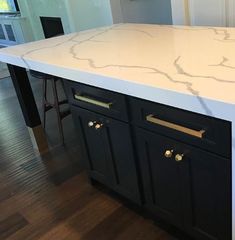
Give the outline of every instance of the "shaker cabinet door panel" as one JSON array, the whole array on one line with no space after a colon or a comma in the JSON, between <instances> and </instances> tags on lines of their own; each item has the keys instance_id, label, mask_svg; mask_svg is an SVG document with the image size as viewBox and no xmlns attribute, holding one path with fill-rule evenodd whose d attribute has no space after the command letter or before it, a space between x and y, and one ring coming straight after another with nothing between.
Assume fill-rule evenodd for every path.
<instances>
[{"instance_id":1,"label":"shaker cabinet door panel","mask_svg":"<svg viewBox=\"0 0 235 240\"><path fill-rule=\"evenodd\" d=\"M185 199L187 199L185 214L186 219L185 223L196 238L212 240L231 240L231 176L230 172L231 168L229 160L209 153L204 151L186 146L181 149L187 152L184 160L188 166L184 172L184 181L183 181L185 192Z\"/></svg>"},{"instance_id":2,"label":"shaker cabinet door panel","mask_svg":"<svg viewBox=\"0 0 235 240\"><path fill-rule=\"evenodd\" d=\"M138 147L146 207L151 211L162 218L186 231L196 239L205 240L231 240L231 164L230 160L210 153L172 139L140 129L137 129L137 137Z\"/></svg>"},{"instance_id":3,"label":"shaker cabinet door panel","mask_svg":"<svg viewBox=\"0 0 235 240\"><path fill-rule=\"evenodd\" d=\"M85 162L89 172L89 175L93 176L97 180L102 183L109 186L113 185L115 181L115 176L112 162L110 160L110 152L108 148L107 149L108 141L107 136L105 131L100 131L88 126L89 122L93 122L95 118L87 111L80 109L76 107L72 107L72 111L75 124L76 128L77 128L80 139L84 146L84 152L86 153L86 157Z\"/></svg>"},{"instance_id":4,"label":"shaker cabinet door panel","mask_svg":"<svg viewBox=\"0 0 235 240\"><path fill-rule=\"evenodd\" d=\"M167 139L141 129L138 129L137 132L138 132L137 136L140 165L142 177L144 188L145 200L145 204L148 209L169 222L177 226L182 225L182 200L181 191L182 193L181 184L181 167L174 161L173 157L165 157L165 151L174 149L174 143Z\"/></svg>"},{"instance_id":5,"label":"shaker cabinet door panel","mask_svg":"<svg viewBox=\"0 0 235 240\"><path fill-rule=\"evenodd\" d=\"M81 128L83 131L84 138L87 154L88 172L91 177L104 184L128 198L136 202L140 203L139 183L138 185L136 165L134 157L132 144L129 125L120 121L109 118L99 114L94 113L90 111L76 107L71 107L76 124L80 122Z\"/></svg>"}]
</instances>

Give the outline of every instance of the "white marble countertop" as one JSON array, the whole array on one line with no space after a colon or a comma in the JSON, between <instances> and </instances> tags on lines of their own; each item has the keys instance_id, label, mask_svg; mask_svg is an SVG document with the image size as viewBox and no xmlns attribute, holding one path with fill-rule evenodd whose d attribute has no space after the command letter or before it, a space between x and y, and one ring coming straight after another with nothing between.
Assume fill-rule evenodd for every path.
<instances>
[{"instance_id":1,"label":"white marble countertop","mask_svg":"<svg viewBox=\"0 0 235 240\"><path fill-rule=\"evenodd\" d=\"M227 116L228 109L234 109L235 99L235 28L191 27L166 26L138 24L121 24L102 28L90 30L58 37L11 47L0 50L0 60L15 65L44 72L76 81L146 99L163 103L212 116L221 117L231 120L231 116Z\"/></svg>"}]
</instances>

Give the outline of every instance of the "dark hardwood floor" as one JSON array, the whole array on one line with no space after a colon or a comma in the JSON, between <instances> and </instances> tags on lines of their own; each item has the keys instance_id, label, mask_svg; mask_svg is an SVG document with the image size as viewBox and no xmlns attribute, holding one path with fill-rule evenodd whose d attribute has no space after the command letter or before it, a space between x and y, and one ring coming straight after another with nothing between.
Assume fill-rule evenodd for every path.
<instances>
[{"instance_id":1,"label":"dark hardwood floor","mask_svg":"<svg viewBox=\"0 0 235 240\"><path fill-rule=\"evenodd\" d=\"M48 114L48 122L46 130L52 150L42 157L37 155L33 150L27 129L24 123L20 108L10 78L0 80L0 239L19 240L76 240L80 239L85 240L122 240L169 240L176 239L158 226L152 221L139 215L128 208L119 200L98 187L91 186L88 182L82 166L81 155L71 116L64 120L64 128L66 145L63 147L59 145L59 137L55 115L53 111ZM41 104L41 80L32 79L32 85L39 108Z\"/></svg>"}]
</instances>

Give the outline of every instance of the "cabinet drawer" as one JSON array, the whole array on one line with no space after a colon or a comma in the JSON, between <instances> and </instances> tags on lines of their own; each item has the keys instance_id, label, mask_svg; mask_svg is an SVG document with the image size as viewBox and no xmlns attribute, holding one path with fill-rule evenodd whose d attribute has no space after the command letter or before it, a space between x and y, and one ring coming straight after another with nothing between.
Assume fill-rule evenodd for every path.
<instances>
[{"instance_id":1,"label":"cabinet drawer","mask_svg":"<svg viewBox=\"0 0 235 240\"><path fill-rule=\"evenodd\" d=\"M162 134L189 144L198 146L199 147L218 154L226 157L231 158L231 123L227 121L222 120L191 112L160 104L142 100L134 98L130 98L130 103L132 111L132 120L135 124L139 126Z\"/></svg>"},{"instance_id":2,"label":"cabinet drawer","mask_svg":"<svg viewBox=\"0 0 235 240\"><path fill-rule=\"evenodd\" d=\"M123 95L99 88L93 87L86 85L66 80L64 81L69 101L72 104L90 110L125 121L129 120L128 119L126 103L126 97Z\"/></svg>"}]
</instances>

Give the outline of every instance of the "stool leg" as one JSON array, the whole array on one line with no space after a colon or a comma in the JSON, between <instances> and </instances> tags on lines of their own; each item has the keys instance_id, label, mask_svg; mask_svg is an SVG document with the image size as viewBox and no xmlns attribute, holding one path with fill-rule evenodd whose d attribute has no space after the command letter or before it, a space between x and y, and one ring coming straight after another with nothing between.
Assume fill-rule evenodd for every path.
<instances>
[{"instance_id":1,"label":"stool leg","mask_svg":"<svg viewBox=\"0 0 235 240\"><path fill-rule=\"evenodd\" d=\"M62 144L64 144L64 137L62 123L60 112L59 103L58 95L57 91L56 82L53 78L52 82L52 86L54 98L54 104L57 115L58 124L60 136Z\"/></svg>"},{"instance_id":2,"label":"stool leg","mask_svg":"<svg viewBox=\"0 0 235 240\"><path fill-rule=\"evenodd\" d=\"M45 129L46 125L46 110L47 94L47 79L45 78L43 78L43 98L42 105L42 109L43 117L42 115L43 121L43 126Z\"/></svg>"}]
</instances>

